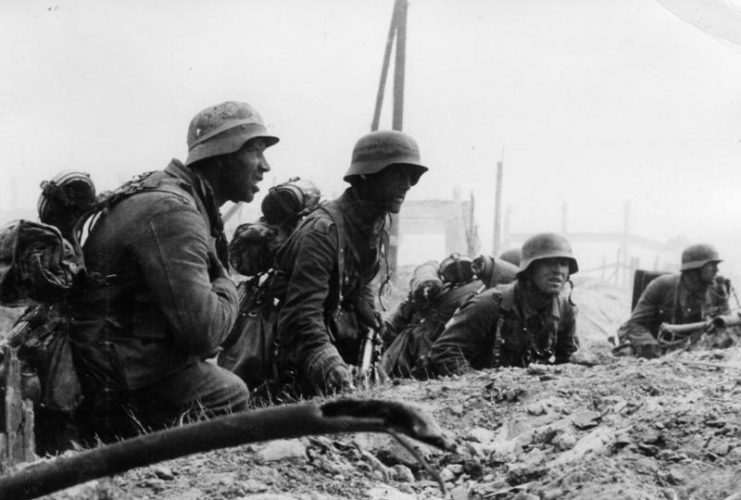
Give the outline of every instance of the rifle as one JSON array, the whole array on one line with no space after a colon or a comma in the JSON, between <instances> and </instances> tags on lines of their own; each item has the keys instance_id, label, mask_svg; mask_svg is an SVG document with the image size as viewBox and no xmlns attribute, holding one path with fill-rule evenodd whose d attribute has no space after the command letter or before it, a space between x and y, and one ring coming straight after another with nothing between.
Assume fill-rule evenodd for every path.
<instances>
[{"instance_id":1,"label":"rifle","mask_svg":"<svg viewBox=\"0 0 741 500\"><path fill-rule=\"evenodd\" d=\"M686 348L695 343L704 336L730 327L741 326L741 312L736 312L731 314L718 316L704 321L685 324L676 324L662 323L659 328L657 338L659 342L664 350L672 350L678 347L682 347Z\"/></svg>"},{"instance_id":2,"label":"rifle","mask_svg":"<svg viewBox=\"0 0 741 500\"><path fill-rule=\"evenodd\" d=\"M357 378L360 384L364 387L369 387L372 382L380 382L386 378L379 366L379 362L381 357L382 335L382 327L376 328L366 327L359 354L357 374Z\"/></svg>"}]
</instances>

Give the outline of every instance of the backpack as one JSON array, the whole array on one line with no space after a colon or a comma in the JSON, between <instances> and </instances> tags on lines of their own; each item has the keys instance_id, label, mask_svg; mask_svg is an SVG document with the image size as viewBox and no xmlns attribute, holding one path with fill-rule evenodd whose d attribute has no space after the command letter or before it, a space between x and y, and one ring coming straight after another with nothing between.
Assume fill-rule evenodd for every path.
<instances>
[{"instance_id":1,"label":"backpack","mask_svg":"<svg viewBox=\"0 0 741 500\"><path fill-rule=\"evenodd\" d=\"M344 248L342 216L325 203L320 203L319 190L310 182L293 178L286 182L271 188L261 207L263 214L257 222L244 224L237 228L229 246L230 262L239 273L248 277L238 285L239 297L239 315L217 358L217 364L241 377L252 390L263 387L267 384L284 382L290 371L277 342L278 303L272 292L272 284L276 271L274 267L277 252L295 231L305 217L316 210L323 210L329 215L338 231L339 249ZM344 261L338 251L337 259L339 283L342 284Z\"/></svg>"},{"instance_id":2,"label":"backpack","mask_svg":"<svg viewBox=\"0 0 741 500\"><path fill-rule=\"evenodd\" d=\"M73 414L82 401L82 389L73 358L70 336L71 318L70 304L75 297L107 286L105 279L89 272L85 266L81 241L98 216L129 196L147 190L167 189L145 183L153 172L141 174L114 191L97 194L88 173L64 171L51 180L42 183L42 193L38 205L40 222L25 220L11 221L0 229L0 306L27 307L5 339L5 343L16 350L24 368L37 376L41 390L40 398L36 402L49 411Z\"/></svg>"}]
</instances>

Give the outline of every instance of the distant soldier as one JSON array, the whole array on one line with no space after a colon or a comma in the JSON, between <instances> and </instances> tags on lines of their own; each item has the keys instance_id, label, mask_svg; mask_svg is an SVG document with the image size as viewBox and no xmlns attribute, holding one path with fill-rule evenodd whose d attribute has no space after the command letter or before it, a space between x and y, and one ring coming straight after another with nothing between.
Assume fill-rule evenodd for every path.
<instances>
[{"instance_id":1,"label":"distant soldier","mask_svg":"<svg viewBox=\"0 0 741 500\"><path fill-rule=\"evenodd\" d=\"M421 163L418 145L412 137L399 131L376 131L363 136L355 143L350 166L343 179L351 185L338 199L329 202L305 217L277 253L275 266L276 272L271 290L278 304L277 334L282 370L294 372L302 392L328 392L348 390L354 388L353 365L357 365L364 336L368 329L381 328L380 317L376 312L370 284L380 269L387 238L386 226L389 214L398 213L409 190L428 169Z\"/></svg>"},{"instance_id":2,"label":"distant soldier","mask_svg":"<svg viewBox=\"0 0 741 500\"><path fill-rule=\"evenodd\" d=\"M541 233L526 240L522 248L522 261L515 282L488 290L474 297L462 306L433 345L430 354L430 367L438 374L462 373L469 370L508 366L525 367L532 362L545 363L565 363L577 349L575 306L560 294L572 275L578 271L577 261L573 256L570 244L563 236L553 233Z\"/></svg>"},{"instance_id":3,"label":"distant soldier","mask_svg":"<svg viewBox=\"0 0 741 500\"><path fill-rule=\"evenodd\" d=\"M630 317L618 330L618 338L621 346L629 347L633 354L640 357L653 358L664 353L658 338L659 328L662 323L677 324L695 323L729 313L729 297L731 289L730 281L718 275L718 264L722 261L717 250L710 244L697 244L686 247L682 253L680 272L660 276L651 281L641 295Z\"/></svg>"},{"instance_id":4,"label":"distant soldier","mask_svg":"<svg viewBox=\"0 0 741 500\"><path fill-rule=\"evenodd\" d=\"M516 266L520 266L521 254L521 248L511 248L504 251L499 254L498 259L508 262Z\"/></svg>"}]
</instances>

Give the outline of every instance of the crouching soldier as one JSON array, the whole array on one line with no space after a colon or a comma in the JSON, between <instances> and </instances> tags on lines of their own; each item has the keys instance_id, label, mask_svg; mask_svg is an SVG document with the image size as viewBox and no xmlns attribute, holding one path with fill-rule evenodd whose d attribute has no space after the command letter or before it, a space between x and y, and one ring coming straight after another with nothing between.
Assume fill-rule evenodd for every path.
<instances>
[{"instance_id":1,"label":"crouching soldier","mask_svg":"<svg viewBox=\"0 0 741 500\"><path fill-rule=\"evenodd\" d=\"M569 243L562 235L551 233L541 233L528 239L522 246L522 260L515 282L488 290L474 297L459 310L433 345L430 354L430 367L435 373L443 375L466 372L470 370L509 366L525 367L532 362L545 363L565 363L577 349L575 305L561 294L571 275L579 271Z\"/></svg>"},{"instance_id":2,"label":"crouching soldier","mask_svg":"<svg viewBox=\"0 0 741 500\"><path fill-rule=\"evenodd\" d=\"M380 269L387 238L386 226L389 213L398 213L408 191L428 169L420 163L419 149L413 138L399 131L377 131L364 135L355 143L350 166L343 179L351 185L338 199L329 202L306 216L277 252L274 277L271 290L278 304L277 333L280 371L294 373L299 390L307 394L351 390L354 386L353 365L358 365L362 345L368 329L380 329L380 319L375 310L370 284Z\"/></svg>"},{"instance_id":3,"label":"crouching soldier","mask_svg":"<svg viewBox=\"0 0 741 500\"><path fill-rule=\"evenodd\" d=\"M200 111L192 120L187 133L188 154L185 164L174 158L166 168L141 177L120 191L121 198L97 219L83 248L87 272L106 279L73 299L73 350L85 397L80 413L87 427L105 441L136 434L140 428L155 429L172 425L183 419L202 418L246 410L249 396L245 384L235 375L207 361L214 354L234 324L238 310L237 288L228 275L227 248L219 207L228 201L251 202L264 175L270 169L263 151L279 141L267 132L260 115L247 103L225 102Z\"/></svg>"},{"instance_id":4,"label":"crouching soldier","mask_svg":"<svg viewBox=\"0 0 741 500\"><path fill-rule=\"evenodd\" d=\"M652 280L641 294L630 318L618 329L619 348L616 353L631 353L640 357L653 358L662 355L666 349L659 337L659 330L662 323L675 324L684 324L700 322L729 313L729 297L731 289L730 281L718 275L718 264L722 261L717 250L709 244L696 244L687 247L682 253L680 272L660 276Z\"/></svg>"}]
</instances>

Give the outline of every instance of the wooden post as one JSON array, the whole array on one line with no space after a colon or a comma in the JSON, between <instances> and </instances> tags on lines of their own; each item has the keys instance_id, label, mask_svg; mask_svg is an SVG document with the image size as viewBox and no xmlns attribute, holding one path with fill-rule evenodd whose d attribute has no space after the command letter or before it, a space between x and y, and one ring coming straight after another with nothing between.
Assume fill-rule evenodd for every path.
<instances>
[{"instance_id":1,"label":"wooden post","mask_svg":"<svg viewBox=\"0 0 741 500\"><path fill-rule=\"evenodd\" d=\"M395 6L390 23L382 66L373 119L371 126L371 131L376 131L379 127L380 117L382 109L384 97L391 52L396 36L396 18L397 8Z\"/></svg>"},{"instance_id":2,"label":"wooden post","mask_svg":"<svg viewBox=\"0 0 741 500\"><path fill-rule=\"evenodd\" d=\"M396 49L395 53L394 86L393 116L392 129L402 131L403 129L404 89L405 81L405 66L406 40L407 28L406 30L408 4L407 0L396 0L394 16L396 17Z\"/></svg>"},{"instance_id":3,"label":"wooden post","mask_svg":"<svg viewBox=\"0 0 741 500\"><path fill-rule=\"evenodd\" d=\"M401 131L403 126L404 85L405 81L406 26L408 4L407 0L396 0L393 21L396 31L396 42L394 76L394 91L392 129ZM390 275L395 276L397 272L398 262L399 230L399 214L391 214L391 227L389 232L388 264Z\"/></svg>"},{"instance_id":4,"label":"wooden post","mask_svg":"<svg viewBox=\"0 0 741 500\"><path fill-rule=\"evenodd\" d=\"M495 195L494 220L492 251L492 255L495 256L503 250L501 237L502 229L501 227L502 223L501 205L502 193L503 171L503 161L499 160L497 164Z\"/></svg>"},{"instance_id":5,"label":"wooden post","mask_svg":"<svg viewBox=\"0 0 741 500\"><path fill-rule=\"evenodd\" d=\"M7 345L3 347L4 373L0 374L4 383L1 390L2 394L2 409L0 413L0 424L2 424L0 435L0 472L20 462L33 460L35 448L33 426L33 410L31 401L22 401L21 382L21 366L16 354L16 350Z\"/></svg>"}]
</instances>

